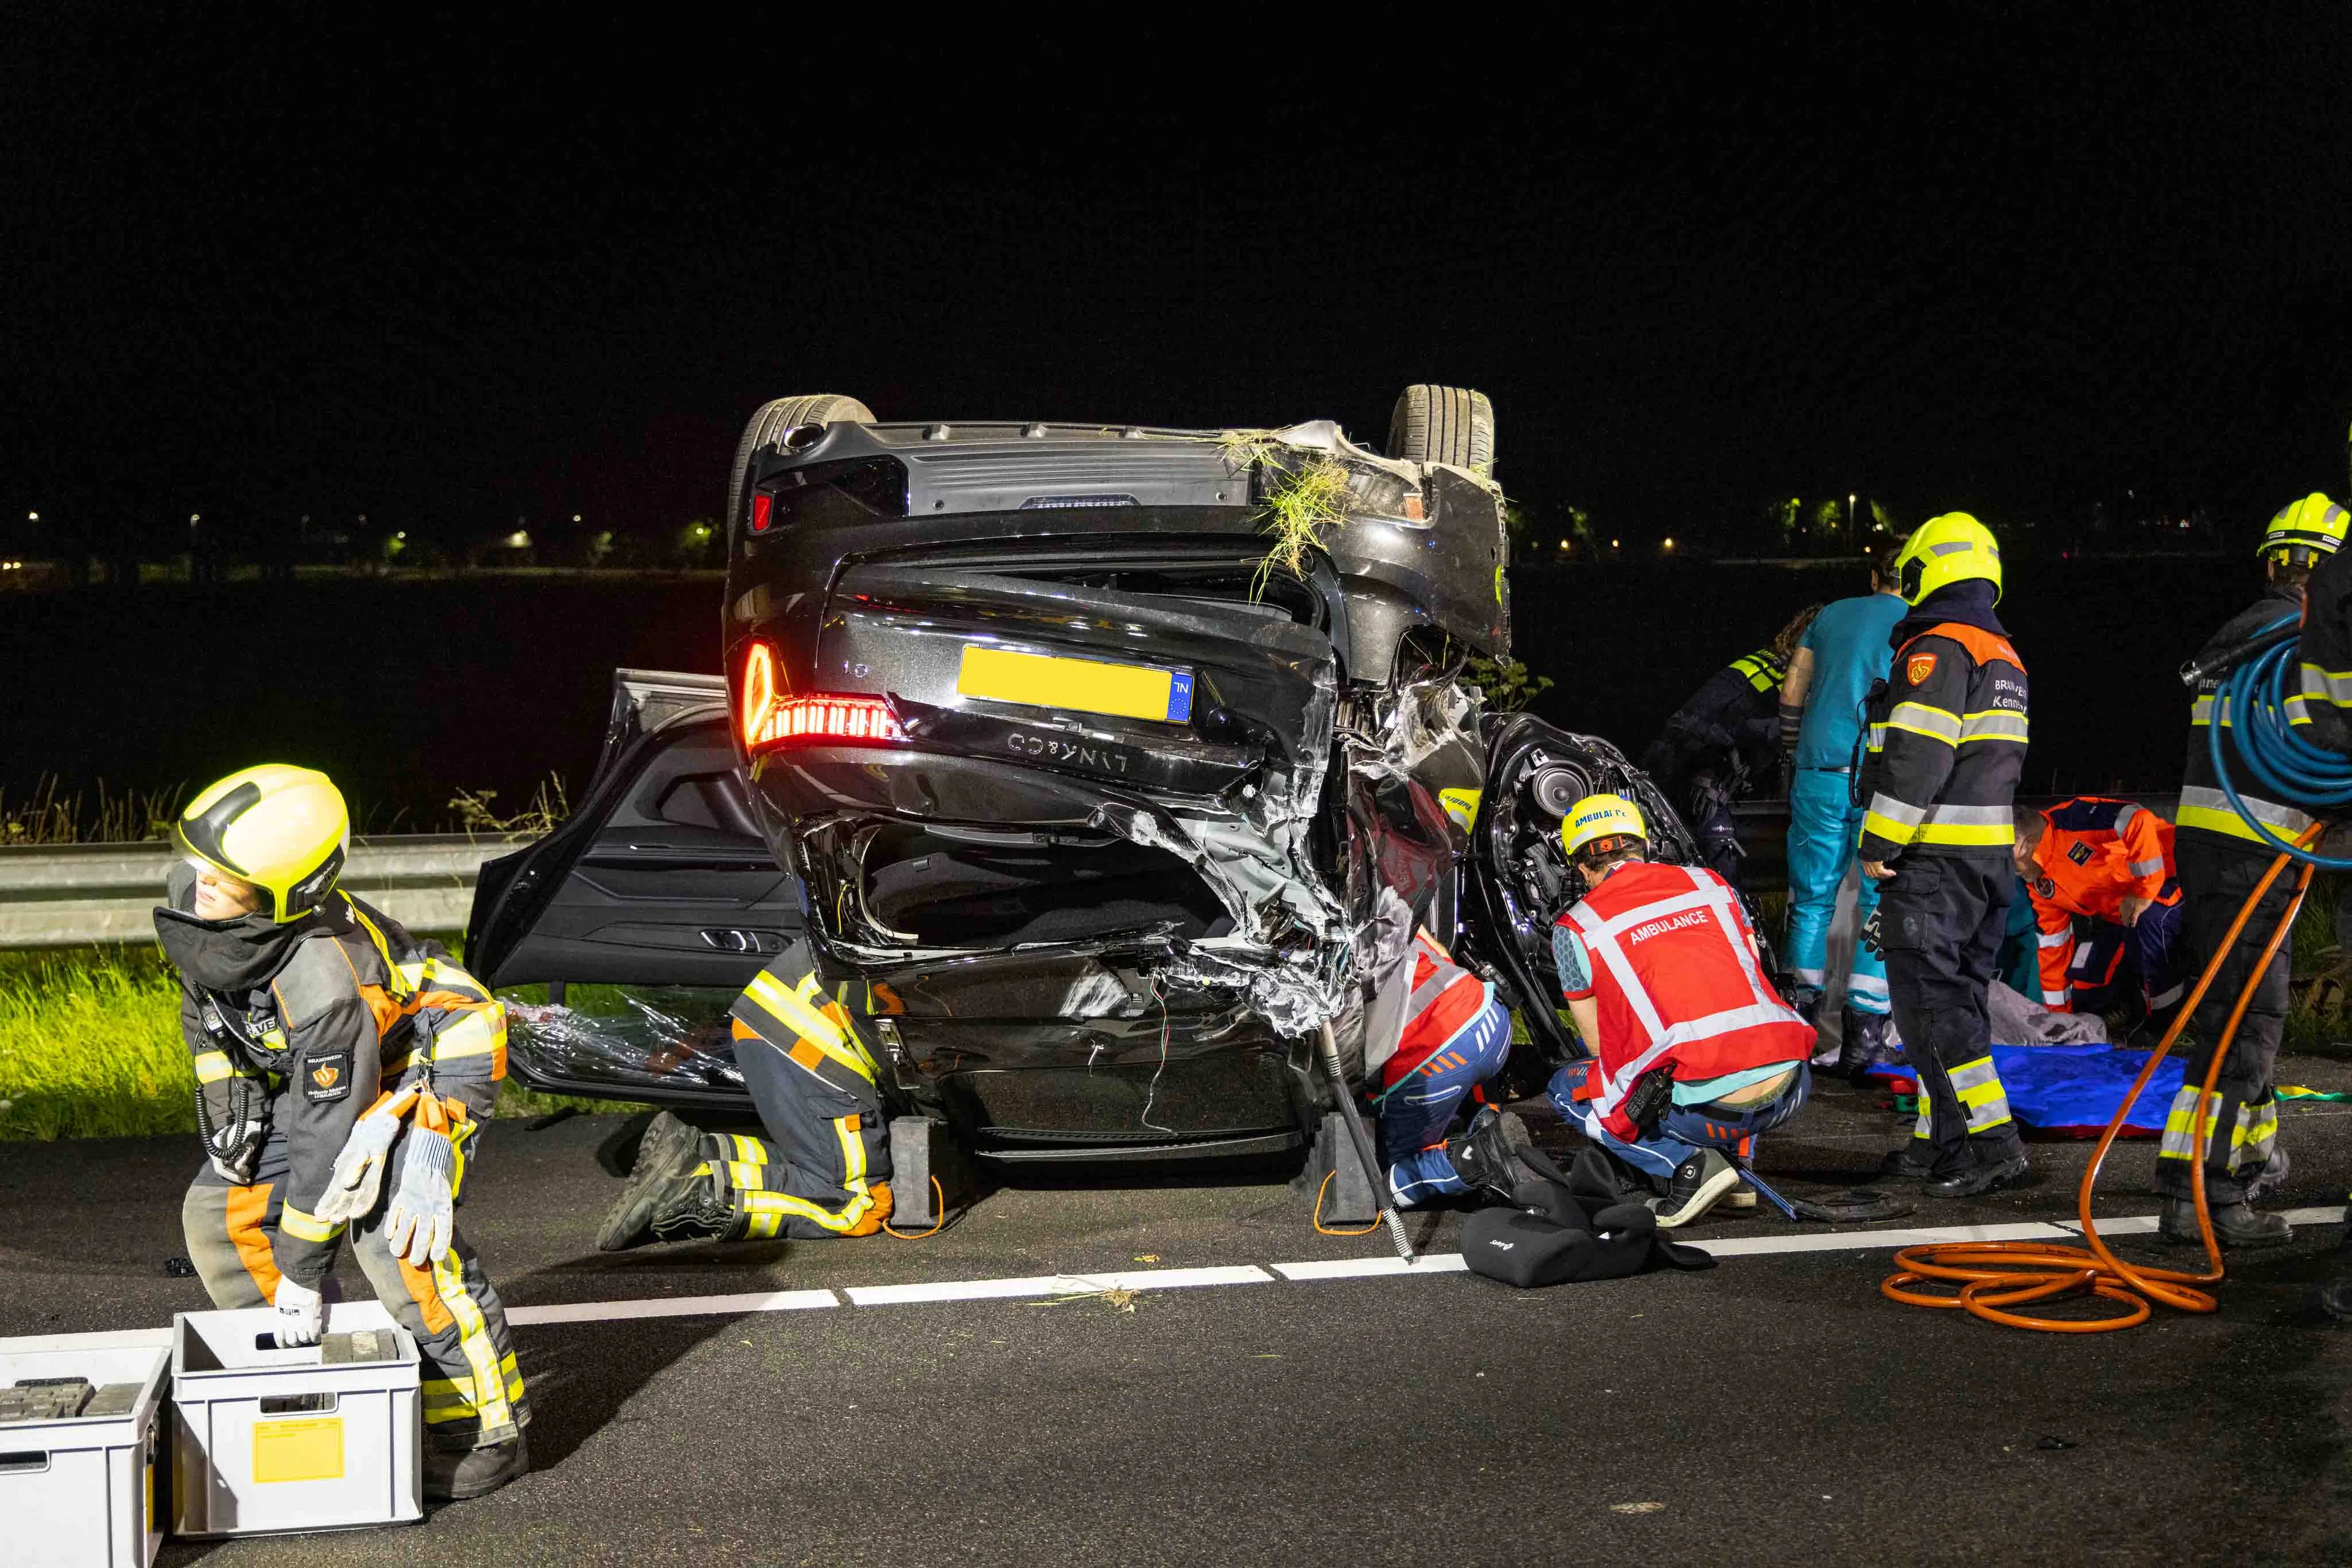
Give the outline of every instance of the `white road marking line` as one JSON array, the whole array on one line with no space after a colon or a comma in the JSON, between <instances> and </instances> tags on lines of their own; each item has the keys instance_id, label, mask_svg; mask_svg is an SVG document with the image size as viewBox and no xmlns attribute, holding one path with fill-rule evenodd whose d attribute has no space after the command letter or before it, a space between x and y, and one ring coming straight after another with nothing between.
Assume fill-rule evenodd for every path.
<instances>
[{"instance_id":1,"label":"white road marking line","mask_svg":"<svg viewBox=\"0 0 2352 1568\"><path fill-rule=\"evenodd\" d=\"M516 1307L506 1310L509 1324L523 1326L681 1316L724 1315L837 1308L842 1302L830 1288L782 1291Z\"/></svg>"},{"instance_id":2,"label":"white road marking line","mask_svg":"<svg viewBox=\"0 0 2352 1568\"><path fill-rule=\"evenodd\" d=\"M981 1279L845 1288L844 1293L854 1305L860 1307L959 1300L1092 1294L1112 1289L1137 1290L1192 1288L1274 1282L1272 1277L1255 1265L1243 1265Z\"/></svg>"},{"instance_id":3,"label":"white road marking line","mask_svg":"<svg viewBox=\"0 0 2352 1568\"><path fill-rule=\"evenodd\" d=\"M2051 1223L2021 1222L1998 1225L1846 1231L1690 1241L1717 1258L1843 1250L1860 1251L1937 1244L2067 1238L2069 1233Z\"/></svg>"},{"instance_id":4,"label":"white road marking line","mask_svg":"<svg viewBox=\"0 0 2352 1568\"><path fill-rule=\"evenodd\" d=\"M1395 1256L1277 1263L1268 1266L1286 1280L1303 1281L1391 1276L1411 1273L1440 1273L1466 1271L1466 1264L1460 1253L1420 1255L1412 1266Z\"/></svg>"},{"instance_id":5,"label":"white road marking line","mask_svg":"<svg viewBox=\"0 0 2352 1568\"><path fill-rule=\"evenodd\" d=\"M861 1307L1081 1295L1113 1289L1148 1290L1236 1285L1459 1273L1467 1268L1460 1253L1423 1254L1411 1266L1392 1256L1205 1267L964 1280L509 1307L508 1320L517 1327L684 1316L727 1316L853 1306ZM1843 1231L1691 1241L1718 1258L1816 1252L1887 1250L1936 1243L2075 1238L2079 1222L2068 1221ZM62 1348L103 1349L169 1346L173 1332L168 1327L0 1338L0 1353ZM2157 1229L2157 1215L2116 1216L2098 1221L2102 1236L2146 1235ZM2345 1221L2343 1205L2285 1210L2290 1225L2336 1225Z\"/></svg>"}]
</instances>

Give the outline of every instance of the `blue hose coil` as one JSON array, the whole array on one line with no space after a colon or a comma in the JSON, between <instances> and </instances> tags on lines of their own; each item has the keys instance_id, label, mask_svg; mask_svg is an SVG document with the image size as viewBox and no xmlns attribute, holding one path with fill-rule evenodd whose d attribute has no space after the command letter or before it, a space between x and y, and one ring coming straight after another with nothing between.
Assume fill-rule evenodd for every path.
<instances>
[{"instance_id":1,"label":"blue hose coil","mask_svg":"<svg viewBox=\"0 0 2352 1568\"><path fill-rule=\"evenodd\" d=\"M2352 804L2352 760L2318 747L2293 731L2284 706L2299 677L2296 666L2299 642L2290 638L2252 658L2231 672L2215 693L2215 710L2208 729L2209 754L2217 782L2232 808L2261 842L2300 861L2328 870L2352 870L2352 858L2327 858L2281 838L2247 807L2231 777L2222 740L2226 731L2246 767L2266 793L2317 816L2342 815ZM2259 637L2294 626L2299 617L2286 616L2268 626Z\"/></svg>"}]
</instances>

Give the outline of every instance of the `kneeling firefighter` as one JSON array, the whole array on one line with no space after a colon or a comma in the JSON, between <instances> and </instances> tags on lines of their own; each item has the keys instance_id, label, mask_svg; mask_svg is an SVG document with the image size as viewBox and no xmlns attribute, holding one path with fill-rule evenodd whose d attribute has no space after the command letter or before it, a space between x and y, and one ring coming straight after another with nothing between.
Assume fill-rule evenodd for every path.
<instances>
[{"instance_id":1,"label":"kneeling firefighter","mask_svg":"<svg viewBox=\"0 0 2352 1568\"><path fill-rule=\"evenodd\" d=\"M1755 1137L1785 1123L1807 1098L1816 1030L1784 1002L1760 967L1757 939L1736 891L1712 869L1649 862L1646 824L1633 803L1612 794L1580 800L1561 824L1563 847L1585 880L1587 895L1559 916L1554 929L1555 961L1574 1026L1594 1057L1561 1068L1548 1092L1564 1118L1608 1152L1666 1187L1653 1206L1662 1228L1691 1223L1742 1185L1728 1153L1748 1154Z\"/></svg>"},{"instance_id":2,"label":"kneeling firefighter","mask_svg":"<svg viewBox=\"0 0 2352 1568\"><path fill-rule=\"evenodd\" d=\"M188 1253L217 1308L276 1307L280 1346L319 1343L333 1262L345 1235L377 1298L416 1340L424 1365L425 1489L436 1500L479 1496L527 1470L527 1405L501 1303L479 1259L455 1227L454 1212L472 1137L490 1113L505 1068L505 1010L436 942L425 942L336 887L349 847L346 805L325 774L271 763L235 773L197 795L175 826L174 844L184 859L154 919L161 948L181 974L183 1031L194 1062L200 1125L210 1159L186 1193L183 1214ZM386 1171L398 1173L390 1198L380 1202Z\"/></svg>"},{"instance_id":3,"label":"kneeling firefighter","mask_svg":"<svg viewBox=\"0 0 2352 1568\"><path fill-rule=\"evenodd\" d=\"M1881 882L1878 919L1894 1016L1920 1089L1919 1119L1910 1147L1889 1156L1885 1173L1922 1178L1931 1196L1970 1197L2016 1183L2030 1166L1991 1054L1988 995L2015 884L2013 803L2029 733L2027 672L1994 612L2002 584L2000 550L1990 531L1968 513L1947 513L1920 525L1896 558L1897 587L1912 609L1888 637L1895 648L1890 675L1866 702L1867 749L1854 789L1864 808L1859 851L1865 874Z\"/></svg>"},{"instance_id":4,"label":"kneeling firefighter","mask_svg":"<svg viewBox=\"0 0 2352 1568\"><path fill-rule=\"evenodd\" d=\"M2201 1130L2192 1130L2201 1088L2228 1021L2280 920L2294 903L2292 877L2277 877L2226 948L2223 942L2277 855L2222 791L2211 762L2211 726L2232 727L2218 674L2200 679L2194 697L2175 840L2176 864L2184 900L2184 968L2193 975L2224 954L2191 1023L2196 1037L2161 1140L2156 1181L2161 1235L2179 1242L2200 1243L2193 1205L2191 1162L2203 1161L2205 1194L2216 1239L2232 1248L2277 1245L2293 1237L2285 1218L2252 1209L2250 1201L2286 1177L2286 1152L2278 1147L2273 1072L2290 1001L2291 943L2282 943L2261 974L2215 1083L2219 1097ZM2194 662L2218 663L2217 654L2304 610L2305 586L2318 566L2338 553L2347 537L2347 513L2323 495L2311 495L2275 514L2258 548L2266 584L2262 596L2216 632ZM2303 639L2304 694L2286 702L2286 718L2297 732L2336 725L2325 666L2336 658L2320 616L2305 628ZM2305 805L2239 771L2239 801L2276 839L2296 840L2318 823Z\"/></svg>"},{"instance_id":5,"label":"kneeling firefighter","mask_svg":"<svg viewBox=\"0 0 2352 1568\"><path fill-rule=\"evenodd\" d=\"M649 1232L664 1240L793 1238L866 1236L881 1228L893 1211L887 1123L878 1053L866 1042L869 1010L864 982L823 987L806 940L797 939L751 982L730 1009L737 1062L767 1137L704 1132L666 1111L648 1127L628 1181L603 1224L597 1245L609 1251L628 1247Z\"/></svg>"}]
</instances>

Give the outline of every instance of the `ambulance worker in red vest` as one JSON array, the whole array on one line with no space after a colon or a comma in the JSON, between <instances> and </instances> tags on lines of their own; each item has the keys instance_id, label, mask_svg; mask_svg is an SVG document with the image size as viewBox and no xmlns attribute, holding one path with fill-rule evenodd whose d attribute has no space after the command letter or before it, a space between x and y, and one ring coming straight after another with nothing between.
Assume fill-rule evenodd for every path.
<instances>
[{"instance_id":1,"label":"ambulance worker in red vest","mask_svg":"<svg viewBox=\"0 0 2352 1568\"><path fill-rule=\"evenodd\" d=\"M1491 1107L1481 1107L1464 1133L1450 1143L1447 1137L1465 1098L1501 1070L1510 1047L1510 1014L1487 983L1454 963L1447 951L1425 927L1417 929L1411 950L1412 988L1402 1037L1394 1053L1378 1065L1370 1096L1378 1119L1379 1142L1396 1205L1408 1206L1486 1186L1507 1195L1512 1181L1511 1142L1525 1141L1524 1130Z\"/></svg>"},{"instance_id":2,"label":"ambulance worker in red vest","mask_svg":"<svg viewBox=\"0 0 2352 1568\"><path fill-rule=\"evenodd\" d=\"M1660 1226L1678 1226L1697 1218L1741 1184L1726 1150L1746 1156L1755 1137L1785 1122L1806 1099L1815 1030L1782 1001L1759 967L1756 939L1734 889L1711 869L1648 862L1645 824L1634 804L1616 795L1597 795L1580 801L1562 822L1562 844L1590 889L1554 925L1555 961L1574 1024L1595 1059L1568 1065L1553 1079L1549 1094L1565 1117L1609 1152L1665 1185L1665 1197L1654 1201Z\"/></svg>"}]
</instances>

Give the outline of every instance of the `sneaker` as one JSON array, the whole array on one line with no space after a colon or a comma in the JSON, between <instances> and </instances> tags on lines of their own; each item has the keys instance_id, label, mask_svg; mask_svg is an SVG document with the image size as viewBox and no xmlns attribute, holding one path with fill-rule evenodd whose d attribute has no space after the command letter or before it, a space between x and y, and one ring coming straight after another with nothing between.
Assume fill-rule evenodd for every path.
<instances>
[{"instance_id":1,"label":"sneaker","mask_svg":"<svg viewBox=\"0 0 2352 1568\"><path fill-rule=\"evenodd\" d=\"M1922 1191L1927 1195L1947 1200L1980 1196L2015 1184L2028 1173L2031 1163L2021 1149L2015 1153L1972 1165L1953 1175L1927 1182Z\"/></svg>"},{"instance_id":2,"label":"sneaker","mask_svg":"<svg viewBox=\"0 0 2352 1568\"><path fill-rule=\"evenodd\" d=\"M424 1454L422 1484L425 1499L436 1501L462 1500L485 1495L520 1477L530 1468L526 1435L520 1429L515 1436L502 1443L466 1449L444 1450L428 1442Z\"/></svg>"},{"instance_id":3,"label":"sneaker","mask_svg":"<svg viewBox=\"0 0 2352 1568\"><path fill-rule=\"evenodd\" d=\"M646 1235L656 1209L673 1195L673 1185L702 1159L701 1137L695 1128L665 1110L648 1125L628 1178L601 1226L596 1244L601 1250L618 1251L632 1246Z\"/></svg>"},{"instance_id":4,"label":"sneaker","mask_svg":"<svg viewBox=\"0 0 2352 1568\"><path fill-rule=\"evenodd\" d=\"M1706 1147L1685 1161L1675 1172L1665 1196L1651 1201L1660 1228L1675 1228L1692 1222L1702 1216L1741 1181L1738 1172L1721 1152Z\"/></svg>"},{"instance_id":5,"label":"sneaker","mask_svg":"<svg viewBox=\"0 0 2352 1568\"><path fill-rule=\"evenodd\" d=\"M2243 1202L2208 1206L2215 1239L2223 1247L2233 1248L2259 1248L2284 1244L2294 1239L2293 1228L2282 1215L2256 1212ZM2188 1245L2203 1245L2192 1201L2165 1197L2160 1205L2159 1234L2168 1241Z\"/></svg>"},{"instance_id":6,"label":"sneaker","mask_svg":"<svg viewBox=\"0 0 2352 1568\"><path fill-rule=\"evenodd\" d=\"M1516 1193L1525 1175L1516 1157L1517 1151L1530 1146L1532 1141L1521 1118L1489 1106L1480 1108L1466 1131L1446 1145L1446 1157L1458 1175L1475 1190L1483 1191L1507 1204L1516 1202Z\"/></svg>"}]
</instances>

